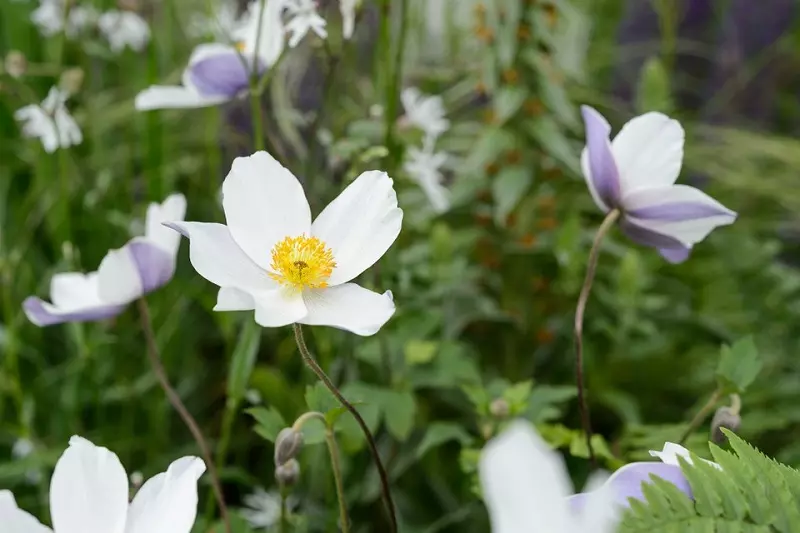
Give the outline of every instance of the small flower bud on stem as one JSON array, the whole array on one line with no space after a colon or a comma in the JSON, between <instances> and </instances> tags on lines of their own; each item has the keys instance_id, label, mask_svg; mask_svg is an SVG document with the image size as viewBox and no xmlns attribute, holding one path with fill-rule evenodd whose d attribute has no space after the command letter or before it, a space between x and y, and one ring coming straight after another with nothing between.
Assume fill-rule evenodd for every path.
<instances>
[{"instance_id":1,"label":"small flower bud on stem","mask_svg":"<svg viewBox=\"0 0 800 533\"><path fill-rule=\"evenodd\" d=\"M736 432L741 425L740 408L741 410L741 400L738 394L732 394L730 397L732 405L720 407L715 413L711 423L711 440L715 443L720 445L726 442L727 438L721 430L724 428Z\"/></svg>"},{"instance_id":2,"label":"small flower bud on stem","mask_svg":"<svg viewBox=\"0 0 800 533\"><path fill-rule=\"evenodd\" d=\"M295 459L301 448L303 443L303 436L301 432L292 427L281 430L276 439L275 444L274 460L277 467L286 463L290 460Z\"/></svg>"}]
</instances>

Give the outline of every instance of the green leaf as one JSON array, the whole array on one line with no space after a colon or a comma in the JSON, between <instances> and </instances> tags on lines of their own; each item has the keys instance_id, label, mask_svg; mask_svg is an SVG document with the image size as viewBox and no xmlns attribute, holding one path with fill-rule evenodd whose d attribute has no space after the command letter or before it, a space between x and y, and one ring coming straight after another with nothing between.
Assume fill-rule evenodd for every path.
<instances>
[{"instance_id":1,"label":"green leaf","mask_svg":"<svg viewBox=\"0 0 800 533\"><path fill-rule=\"evenodd\" d=\"M463 446L468 446L472 444L473 440L472 436L459 424L448 422L433 422L428 427L415 452L415 457L418 459L422 458L427 452L447 442L453 441L457 441Z\"/></svg>"},{"instance_id":2,"label":"green leaf","mask_svg":"<svg viewBox=\"0 0 800 533\"><path fill-rule=\"evenodd\" d=\"M548 116L542 116L532 121L527 124L527 131L531 138L539 144L546 153L571 171L576 174L580 174L580 170L578 158L579 150L574 149L565 132L553 118Z\"/></svg>"},{"instance_id":3,"label":"green leaf","mask_svg":"<svg viewBox=\"0 0 800 533\"><path fill-rule=\"evenodd\" d=\"M463 169L468 173L476 173L482 176L485 166L500 158L501 155L515 147L516 141L514 134L501 128L493 128L485 130L475 143L463 165Z\"/></svg>"},{"instance_id":4,"label":"green leaf","mask_svg":"<svg viewBox=\"0 0 800 533\"><path fill-rule=\"evenodd\" d=\"M238 404L244 397L255 363L260 345L262 328L255 322L248 319L242 329L232 356L228 377L227 390L228 400Z\"/></svg>"},{"instance_id":5,"label":"green leaf","mask_svg":"<svg viewBox=\"0 0 800 533\"><path fill-rule=\"evenodd\" d=\"M532 182L532 170L521 166L506 167L502 169L492 182L492 190L494 201L494 215L495 221L499 226L504 226L507 216L516 206L528 190Z\"/></svg>"},{"instance_id":6,"label":"green leaf","mask_svg":"<svg viewBox=\"0 0 800 533\"><path fill-rule=\"evenodd\" d=\"M516 86L502 86L493 97L493 105L496 118L499 123L504 123L511 118L517 113L528 96L528 92L524 87Z\"/></svg>"},{"instance_id":7,"label":"green leaf","mask_svg":"<svg viewBox=\"0 0 800 533\"><path fill-rule=\"evenodd\" d=\"M340 406L339 402L322 382L317 382L306 387L305 397L306 405L310 411L317 411L324 414Z\"/></svg>"},{"instance_id":8,"label":"green leaf","mask_svg":"<svg viewBox=\"0 0 800 533\"><path fill-rule=\"evenodd\" d=\"M433 360L438 350L439 346L439 342L414 339L406 342L404 349L404 356L407 364L412 365L426 364Z\"/></svg>"},{"instance_id":9,"label":"green leaf","mask_svg":"<svg viewBox=\"0 0 800 533\"><path fill-rule=\"evenodd\" d=\"M414 425L414 421L417 408L414 396L410 391L400 391L386 390L381 395L381 401L384 414L384 418L388 431L399 440L403 441L407 439Z\"/></svg>"},{"instance_id":10,"label":"green leaf","mask_svg":"<svg viewBox=\"0 0 800 533\"><path fill-rule=\"evenodd\" d=\"M716 373L718 384L724 394L731 393L742 393L754 381L761 369L763 364L752 336L748 336L738 341L731 346L724 345L721 350L721 356Z\"/></svg>"},{"instance_id":11,"label":"green leaf","mask_svg":"<svg viewBox=\"0 0 800 533\"><path fill-rule=\"evenodd\" d=\"M526 409L530 396L533 383L532 380L527 380L522 382L514 384L506 388L503 392L503 398L508 402L511 414L515 415Z\"/></svg>"},{"instance_id":12,"label":"green leaf","mask_svg":"<svg viewBox=\"0 0 800 533\"><path fill-rule=\"evenodd\" d=\"M663 64L659 58L655 57L651 57L643 65L640 75L636 98L636 108L639 113L643 113L651 111L659 111L665 113L670 113L673 108L671 93L669 76Z\"/></svg>"},{"instance_id":13,"label":"green leaf","mask_svg":"<svg viewBox=\"0 0 800 533\"><path fill-rule=\"evenodd\" d=\"M258 434L270 442L274 442L279 432L287 426L281 414L273 407L266 408L264 407L255 407L246 410L247 413L255 418L256 422L256 426L254 429Z\"/></svg>"}]
</instances>

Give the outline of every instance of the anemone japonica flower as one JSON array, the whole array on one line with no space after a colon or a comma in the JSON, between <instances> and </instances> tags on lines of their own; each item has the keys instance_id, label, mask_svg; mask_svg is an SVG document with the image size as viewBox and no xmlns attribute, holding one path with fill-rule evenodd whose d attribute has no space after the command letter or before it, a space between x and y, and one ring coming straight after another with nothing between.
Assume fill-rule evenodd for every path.
<instances>
[{"instance_id":1,"label":"anemone japonica flower","mask_svg":"<svg viewBox=\"0 0 800 533\"><path fill-rule=\"evenodd\" d=\"M638 243L657 248L663 257L673 263L681 262L688 258L692 246L705 238L715 227L731 224L737 215L701 191L691 186L675 184L682 165L684 139L684 131L679 122L660 113L652 112L636 117L624 125L612 142L609 138L611 127L602 115L591 107L583 106L582 113L586 131L586 145L581 158L582 170L591 194L598 207L607 213L617 210L621 213L621 229L630 238Z\"/></svg>"},{"instance_id":2,"label":"anemone japonica flower","mask_svg":"<svg viewBox=\"0 0 800 533\"><path fill-rule=\"evenodd\" d=\"M613 504L613 496L605 484L592 491L592 498L588 499L578 512L571 508L568 497L572 494L571 483L562 458L543 441L529 423L518 421L512 423L507 429L488 443L482 452L479 464L479 472L484 499L489 513L493 533L610 533L615 531L620 518L620 509ZM599 483L595 480L589 483L593 486Z\"/></svg>"},{"instance_id":3,"label":"anemone japonica flower","mask_svg":"<svg viewBox=\"0 0 800 533\"><path fill-rule=\"evenodd\" d=\"M30 514L18 508L12 493L6 490L0 491L0 523L5 533L189 533L195 522L198 502L197 481L206 469L202 459L189 456L174 461L166 471L151 478L140 488L130 504L128 498L129 492L128 477L117 456L106 448L96 446L84 438L72 436L68 447L56 464L50 486L50 513L53 526L51 531Z\"/></svg>"},{"instance_id":4,"label":"anemone japonica flower","mask_svg":"<svg viewBox=\"0 0 800 533\"><path fill-rule=\"evenodd\" d=\"M292 48L296 47L305 36L311 31L322 39L327 38L326 22L324 18L320 16L317 10L316 0L284 0L285 8L289 15L289 20L285 27L286 31L290 36L288 45Z\"/></svg>"},{"instance_id":5,"label":"anemone japonica flower","mask_svg":"<svg viewBox=\"0 0 800 533\"><path fill-rule=\"evenodd\" d=\"M70 38L76 37L97 19L97 12L92 6L70 5L64 0L41 0L38 8L31 13L31 21L36 25L43 36L50 37L63 32Z\"/></svg>"},{"instance_id":6,"label":"anemone japonica flower","mask_svg":"<svg viewBox=\"0 0 800 533\"><path fill-rule=\"evenodd\" d=\"M426 195L434 210L438 213L442 213L448 210L450 206L449 192L447 188L442 185L443 176L440 170L447 160L447 154L443 152L434 152L432 143L424 142L422 148L410 147L407 153L404 169L412 179L416 181Z\"/></svg>"},{"instance_id":7,"label":"anemone japonica flower","mask_svg":"<svg viewBox=\"0 0 800 533\"><path fill-rule=\"evenodd\" d=\"M352 38L354 32L356 9L359 0L340 0L339 5L343 23L342 28L343 38L348 39Z\"/></svg>"},{"instance_id":8,"label":"anemone japonica flower","mask_svg":"<svg viewBox=\"0 0 800 533\"><path fill-rule=\"evenodd\" d=\"M152 36L148 23L136 13L129 11L110 10L99 17L98 27L108 41L112 51L120 53L126 46L135 51L143 51Z\"/></svg>"},{"instance_id":9,"label":"anemone japonica flower","mask_svg":"<svg viewBox=\"0 0 800 533\"><path fill-rule=\"evenodd\" d=\"M295 323L336 327L361 335L373 335L393 315L395 308L390 290L381 295L350 282L378 260L389 248L400 232L403 213L398 207L392 180L383 171L365 171L321 212L312 225L310 209L301 185L295 176L266 152L260 151L250 156L236 158L222 186L223 204L227 224L192 222L178 222L166 224L190 239L190 261L200 275L220 287L215 311L255 311L255 321L263 327L277 327Z\"/></svg>"},{"instance_id":10,"label":"anemone japonica flower","mask_svg":"<svg viewBox=\"0 0 800 533\"><path fill-rule=\"evenodd\" d=\"M172 194L162 204L152 203L147 209L145 237L134 237L122 248L109 251L100 264L98 270L87 274L76 272L59 273L53 276L50 287L51 304L36 297L28 297L23 304L23 308L30 321L39 326L45 326L68 322L94 321L115 316L122 312L129 303L167 283L174 274L176 257L180 242L180 237L161 224L166 221L183 220L186 208L186 198L180 194Z\"/></svg>"},{"instance_id":11,"label":"anemone japonica flower","mask_svg":"<svg viewBox=\"0 0 800 533\"><path fill-rule=\"evenodd\" d=\"M80 144L83 140L81 131L77 124L70 114L65 105L70 94L56 87L52 87L44 101L39 105L32 104L19 109L14 114L16 120L22 122L22 132L25 137L34 138L39 138L46 152L53 153L59 148L67 148L71 146Z\"/></svg>"},{"instance_id":12,"label":"anemone japonica flower","mask_svg":"<svg viewBox=\"0 0 800 533\"><path fill-rule=\"evenodd\" d=\"M443 133L449 129L450 124L449 120L445 118L445 110L441 96L424 96L417 88L411 87L404 89L401 93L401 99L405 112L405 118L409 123L423 131L426 137L426 141L431 141L436 139Z\"/></svg>"}]
</instances>

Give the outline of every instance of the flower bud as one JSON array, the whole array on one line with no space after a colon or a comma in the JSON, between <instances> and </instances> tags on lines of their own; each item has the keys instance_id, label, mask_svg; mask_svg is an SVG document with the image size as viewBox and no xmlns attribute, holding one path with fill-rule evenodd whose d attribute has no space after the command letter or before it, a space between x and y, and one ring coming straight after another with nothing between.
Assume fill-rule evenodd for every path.
<instances>
[{"instance_id":1,"label":"flower bud","mask_svg":"<svg viewBox=\"0 0 800 533\"><path fill-rule=\"evenodd\" d=\"M6 73L13 78L18 78L24 75L27 69L27 60L24 54L17 50L12 50L7 55L5 59L4 66Z\"/></svg>"},{"instance_id":2,"label":"flower bud","mask_svg":"<svg viewBox=\"0 0 800 533\"><path fill-rule=\"evenodd\" d=\"M723 428L736 432L741 425L741 418L738 413L738 409L726 406L722 406L715 413L711 423L711 440L716 444L720 445L726 442L727 438L721 430Z\"/></svg>"},{"instance_id":3,"label":"flower bud","mask_svg":"<svg viewBox=\"0 0 800 533\"><path fill-rule=\"evenodd\" d=\"M508 416L510 412L510 407L507 401L503 398L496 398L490 403L489 410L492 416L498 418L504 418Z\"/></svg>"},{"instance_id":4,"label":"flower bud","mask_svg":"<svg viewBox=\"0 0 800 533\"><path fill-rule=\"evenodd\" d=\"M84 77L84 73L82 69L78 67L65 70L62 74L59 81L59 87L69 94L76 94L80 89L83 83Z\"/></svg>"},{"instance_id":5,"label":"flower bud","mask_svg":"<svg viewBox=\"0 0 800 533\"><path fill-rule=\"evenodd\" d=\"M303 437L302 433L292 428L284 428L278 435L275 442L275 447L274 460L277 468L294 459L301 449L303 441Z\"/></svg>"},{"instance_id":6,"label":"flower bud","mask_svg":"<svg viewBox=\"0 0 800 533\"><path fill-rule=\"evenodd\" d=\"M280 486L285 487L293 486L298 481L300 474L300 467L298 461L295 459L290 459L289 461L276 467L275 472L275 477Z\"/></svg>"}]
</instances>

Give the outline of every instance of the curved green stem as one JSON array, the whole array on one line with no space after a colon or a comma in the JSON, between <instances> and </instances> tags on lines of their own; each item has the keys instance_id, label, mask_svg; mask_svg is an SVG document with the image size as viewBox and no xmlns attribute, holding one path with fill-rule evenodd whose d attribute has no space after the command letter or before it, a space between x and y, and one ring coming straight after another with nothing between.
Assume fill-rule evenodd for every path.
<instances>
[{"instance_id":1,"label":"curved green stem","mask_svg":"<svg viewBox=\"0 0 800 533\"><path fill-rule=\"evenodd\" d=\"M678 444L683 445L691 434L705 419L715 407L721 397L721 391L718 387L708 400L694 416L687 427L682 434L678 441ZM740 401L737 394L737 400L736 405L740 407Z\"/></svg>"}]
</instances>

